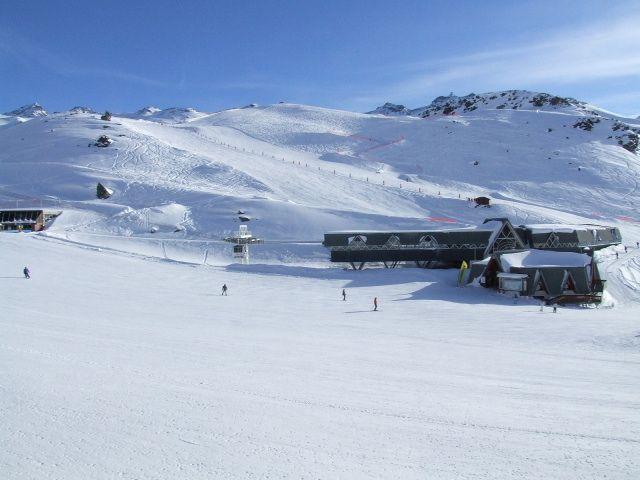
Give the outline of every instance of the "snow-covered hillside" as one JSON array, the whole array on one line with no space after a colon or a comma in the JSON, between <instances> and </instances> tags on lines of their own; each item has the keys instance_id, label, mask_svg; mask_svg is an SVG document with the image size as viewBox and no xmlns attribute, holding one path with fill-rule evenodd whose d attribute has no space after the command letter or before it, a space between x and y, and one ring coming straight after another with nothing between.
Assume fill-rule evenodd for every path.
<instances>
[{"instance_id":1,"label":"snow-covered hillside","mask_svg":"<svg viewBox=\"0 0 640 480\"><path fill-rule=\"evenodd\" d=\"M481 288L455 288L456 271L413 269L349 271L280 265L210 267L155 260L74 245L34 234L0 235L2 310L0 317L0 412L0 471L7 480L147 478L159 479L336 478L539 479L636 480L640 469L640 332L635 309L562 309L556 314L524 299L518 302ZM638 262L638 249L633 249L618 262ZM24 264L31 266L32 279L19 278ZM372 297L378 296L380 311L371 312ZM229 297L219 295L222 283L229 285Z\"/></svg>"},{"instance_id":2,"label":"snow-covered hillside","mask_svg":"<svg viewBox=\"0 0 640 480\"><path fill-rule=\"evenodd\" d=\"M105 121L85 108L18 121L7 115L0 124L0 201L5 205L44 201L66 210L50 232L132 235L147 235L151 223L159 227L159 233L193 239L218 239L237 228L237 211L247 211L255 234L272 241L319 241L326 230L357 228L419 228L477 224L487 216L509 216L515 222L598 222L619 225L629 241L637 237L640 162L634 146L639 129L637 120L624 119L574 100L526 92L511 91L465 97L442 97L420 111L420 115L371 115L284 103L208 114L191 109L159 109L151 107ZM116 192L108 201L95 199L95 183L101 182ZM492 209L475 208L465 199L481 195L492 197ZM114 141L106 149L92 145L102 134Z\"/></svg>"},{"instance_id":3,"label":"snow-covered hillside","mask_svg":"<svg viewBox=\"0 0 640 480\"><path fill-rule=\"evenodd\" d=\"M9 112L5 112L4 115L17 117L32 118L43 117L48 115L47 111L38 103L36 103L25 105Z\"/></svg>"},{"instance_id":4,"label":"snow-covered hillside","mask_svg":"<svg viewBox=\"0 0 640 480\"><path fill-rule=\"evenodd\" d=\"M5 479L218 478L595 479L635 480L640 470L640 326L640 266L639 157L633 142L640 123L573 100L565 102L529 92L502 92L480 96L436 99L430 106L411 111L391 105L366 114L284 103L207 113L191 109L150 107L104 120L88 106L53 114L29 108L0 116L0 207L47 207L64 211L44 233L0 233L1 303L0 334L0 471ZM321 234L334 229L410 229L476 225L489 216L534 224L595 222L620 226L625 244L598 251L594 256L607 285L599 308L560 307L558 314L529 298L513 299L488 288L457 288L457 271L413 268L349 270L329 268ZM241 215L266 243L252 247L253 265L231 265L230 245L220 240L238 227ZM491 196L492 208L475 208L467 198ZM109 199L96 199L97 182L114 192ZM20 276L25 265L31 269L31 279ZM223 284L229 285L229 296L219 295Z\"/></svg>"}]
</instances>

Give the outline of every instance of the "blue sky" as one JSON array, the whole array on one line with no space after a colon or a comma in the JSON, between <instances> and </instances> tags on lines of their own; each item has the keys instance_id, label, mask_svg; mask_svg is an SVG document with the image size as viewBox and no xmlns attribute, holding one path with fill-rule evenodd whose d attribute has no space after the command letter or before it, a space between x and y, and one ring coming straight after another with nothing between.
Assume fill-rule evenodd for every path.
<instances>
[{"instance_id":1,"label":"blue sky","mask_svg":"<svg viewBox=\"0 0 640 480\"><path fill-rule=\"evenodd\" d=\"M52 111L85 104L99 110L132 111L144 105L189 106L208 111L255 103L296 102L365 112L388 100L414 107L427 104L432 98L452 91L459 95L506 89L528 89L575 97L623 114L640 115L640 1L538 1L332 1L198 1L176 0L87 2L50 0L34 1L7 0L0 3L0 113L36 100Z\"/></svg>"}]
</instances>

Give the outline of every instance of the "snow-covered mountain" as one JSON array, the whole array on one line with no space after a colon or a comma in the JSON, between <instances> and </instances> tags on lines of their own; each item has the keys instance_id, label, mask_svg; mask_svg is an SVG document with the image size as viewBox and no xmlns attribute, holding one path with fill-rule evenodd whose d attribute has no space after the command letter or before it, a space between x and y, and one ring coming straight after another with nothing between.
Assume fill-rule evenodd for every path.
<instances>
[{"instance_id":1,"label":"snow-covered mountain","mask_svg":"<svg viewBox=\"0 0 640 480\"><path fill-rule=\"evenodd\" d=\"M372 111L366 113L371 114L378 114L391 116L404 115L411 115L412 111L402 105L388 102L378 107Z\"/></svg>"},{"instance_id":2,"label":"snow-covered mountain","mask_svg":"<svg viewBox=\"0 0 640 480\"><path fill-rule=\"evenodd\" d=\"M64 212L44 234L0 234L2 293L0 327L2 478L377 478L564 478L635 480L640 469L638 404L640 249L632 247L640 239L638 130L640 123L574 100L525 92L500 92L486 95L440 98L420 110L386 104L371 115L294 104L256 105L214 113L148 107L131 114L101 115L84 106L49 115L0 115L0 207L53 207ZM512 297L488 288L457 288L457 269L366 269L359 271L327 267L327 252L318 242L327 229L402 229L469 226L503 215L518 223L602 223L620 226L626 244L600 250L594 256L606 281L605 308L547 307L530 298ZM238 227L241 214L265 244L252 246L252 265L231 265L231 245L218 240ZM492 198L492 208L476 208L467 198L482 195ZM95 198L98 181L104 198Z\"/></svg>"},{"instance_id":3,"label":"snow-covered mountain","mask_svg":"<svg viewBox=\"0 0 640 480\"><path fill-rule=\"evenodd\" d=\"M181 123L199 118L200 118L209 114L200 112L193 108L183 108L175 107L164 109L160 109L153 106L144 107L132 114L123 114L122 116L130 118L137 118L164 123Z\"/></svg>"},{"instance_id":4,"label":"snow-covered mountain","mask_svg":"<svg viewBox=\"0 0 640 480\"><path fill-rule=\"evenodd\" d=\"M36 103L25 105L14 110L6 113L3 115L9 116L31 118L39 117L43 117L48 115L47 111L38 103Z\"/></svg>"},{"instance_id":5,"label":"snow-covered mountain","mask_svg":"<svg viewBox=\"0 0 640 480\"><path fill-rule=\"evenodd\" d=\"M71 108L68 113L74 114L83 113L96 114L97 112L91 108L86 106L78 106Z\"/></svg>"},{"instance_id":6,"label":"snow-covered mountain","mask_svg":"<svg viewBox=\"0 0 640 480\"><path fill-rule=\"evenodd\" d=\"M157 113L162 111L161 110L161 109L154 106L147 106L142 108L135 112L135 116L143 117L147 117L152 116Z\"/></svg>"},{"instance_id":7,"label":"snow-covered mountain","mask_svg":"<svg viewBox=\"0 0 640 480\"><path fill-rule=\"evenodd\" d=\"M619 225L624 232L636 235L639 193L638 121L616 116L583 102L530 92L509 91L462 97L441 97L412 115L365 114L285 103L228 110L210 114L190 109L144 109L133 114L114 115L111 121L101 121L99 114L66 112L0 125L0 203L43 200L61 204L66 211L53 230L131 235L146 234L151 222L168 235L177 230L189 238L218 238L237 228L237 210L247 211L254 231L269 240L319 240L326 230L357 228L430 228L451 225L475 225L488 216L509 216L516 222L598 222ZM97 181L116 191L108 201L94 198ZM473 208L467 197L491 196L492 209ZM93 145L102 134L113 140L105 149Z\"/></svg>"},{"instance_id":8,"label":"snow-covered mountain","mask_svg":"<svg viewBox=\"0 0 640 480\"><path fill-rule=\"evenodd\" d=\"M598 116L602 115L617 117L616 115L584 102L568 97L563 97L546 93L534 92L523 90L509 90L479 94L471 93L461 97L453 94L437 97L428 105L421 107L410 109L402 105L393 104L388 102L372 111L367 113L371 114L394 115L403 115L423 117L441 113L446 115L468 113L478 109L502 109L548 111L571 111L581 114Z\"/></svg>"}]
</instances>

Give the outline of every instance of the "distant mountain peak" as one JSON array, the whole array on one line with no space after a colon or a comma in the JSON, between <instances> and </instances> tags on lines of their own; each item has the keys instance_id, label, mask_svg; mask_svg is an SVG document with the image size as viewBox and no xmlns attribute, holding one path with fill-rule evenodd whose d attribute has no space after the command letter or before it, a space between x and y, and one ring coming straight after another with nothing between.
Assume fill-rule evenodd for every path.
<instances>
[{"instance_id":1,"label":"distant mountain peak","mask_svg":"<svg viewBox=\"0 0 640 480\"><path fill-rule=\"evenodd\" d=\"M69 110L69 112L74 114L83 113L96 114L97 112L91 108L90 107L82 106L75 106Z\"/></svg>"},{"instance_id":2,"label":"distant mountain peak","mask_svg":"<svg viewBox=\"0 0 640 480\"><path fill-rule=\"evenodd\" d=\"M182 123L206 115L206 114L191 107L172 107L164 109L161 109L154 106L146 106L132 114L124 114L123 116L125 117L141 119L163 123Z\"/></svg>"},{"instance_id":3,"label":"distant mountain peak","mask_svg":"<svg viewBox=\"0 0 640 480\"><path fill-rule=\"evenodd\" d=\"M391 116L400 115L410 115L410 110L403 105L399 104L395 104L387 102L383 105L378 107L374 110L366 113L371 114L379 114Z\"/></svg>"},{"instance_id":4,"label":"distant mountain peak","mask_svg":"<svg viewBox=\"0 0 640 480\"><path fill-rule=\"evenodd\" d=\"M555 110L563 108L572 108L594 114L585 103L572 98L543 93L524 90L507 90L505 91L491 92L480 94L471 93L464 96L457 96L452 92L446 96L438 96L427 106L414 109L408 109L404 106L387 103L368 113L380 114L392 116L397 115L407 115L421 117L426 117L436 114L442 114L446 115L470 112L477 109L490 109L494 110L509 109L516 110L520 109L527 110L540 109Z\"/></svg>"},{"instance_id":5,"label":"distant mountain peak","mask_svg":"<svg viewBox=\"0 0 640 480\"><path fill-rule=\"evenodd\" d=\"M35 102L35 103L26 105L4 114L10 116L23 117L42 117L48 115L46 111L39 103Z\"/></svg>"},{"instance_id":6,"label":"distant mountain peak","mask_svg":"<svg viewBox=\"0 0 640 480\"><path fill-rule=\"evenodd\" d=\"M146 106L142 108L135 112L135 115L144 116L148 116L153 115L161 111L162 110L154 106Z\"/></svg>"}]
</instances>

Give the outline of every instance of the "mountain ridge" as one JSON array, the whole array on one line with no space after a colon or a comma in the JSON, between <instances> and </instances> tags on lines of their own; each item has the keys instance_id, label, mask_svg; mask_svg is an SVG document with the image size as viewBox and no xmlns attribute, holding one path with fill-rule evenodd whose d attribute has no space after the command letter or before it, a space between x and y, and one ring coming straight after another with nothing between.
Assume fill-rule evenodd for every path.
<instances>
[{"instance_id":1,"label":"mountain ridge","mask_svg":"<svg viewBox=\"0 0 640 480\"><path fill-rule=\"evenodd\" d=\"M481 102L475 110L462 105L454 114L442 113L453 98L445 97L436 102L441 111L422 116L376 115L286 103L225 110L211 114L189 109L163 109L164 117L113 115L111 121L100 120L100 114L63 112L0 125L0 203L52 200L64 206L65 214L57 220L54 229L132 236L146 234L149 220L164 234L203 238L220 238L237 228L237 211L246 211L259 235L276 240L317 240L326 230L365 229L409 229L477 225L487 216L507 216L517 223L530 222L611 223L634 233L639 195L640 162L636 153L638 122L592 113L589 105L551 105L551 96L541 108L532 103L522 108L494 108ZM484 195L492 198L492 210L476 209L466 199ZM114 191L111 199L97 201L94 192L98 181ZM111 141L97 142L104 135Z\"/></svg>"}]
</instances>

